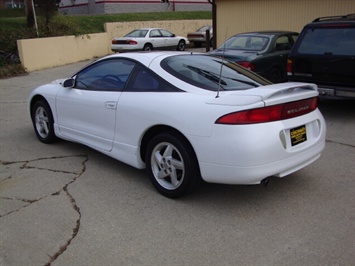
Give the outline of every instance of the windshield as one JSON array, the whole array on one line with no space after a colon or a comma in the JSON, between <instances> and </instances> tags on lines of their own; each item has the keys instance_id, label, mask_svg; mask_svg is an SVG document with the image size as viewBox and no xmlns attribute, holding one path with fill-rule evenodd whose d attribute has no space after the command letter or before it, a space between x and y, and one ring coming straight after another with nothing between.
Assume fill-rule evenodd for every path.
<instances>
[{"instance_id":1,"label":"windshield","mask_svg":"<svg viewBox=\"0 0 355 266\"><path fill-rule=\"evenodd\" d=\"M265 49L269 41L269 37L259 36L240 35L229 38L224 44L223 44L218 48L221 49L225 49L240 50L257 51L261 51Z\"/></svg>"},{"instance_id":2,"label":"windshield","mask_svg":"<svg viewBox=\"0 0 355 266\"><path fill-rule=\"evenodd\" d=\"M168 72L178 78L192 85L199 87L203 89L215 91L220 90L244 90L270 84L270 82L238 65L220 58L206 55L198 55L192 54L190 55L179 55L166 58L162 61L161 66Z\"/></svg>"},{"instance_id":3,"label":"windshield","mask_svg":"<svg viewBox=\"0 0 355 266\"><path fill-rule=\"evenodd\" d=\"M200 28L196 31L199 32L206 32L206 30L210 30L211 28L211 26L204 26Z\"/></svg>"}]
</instances>

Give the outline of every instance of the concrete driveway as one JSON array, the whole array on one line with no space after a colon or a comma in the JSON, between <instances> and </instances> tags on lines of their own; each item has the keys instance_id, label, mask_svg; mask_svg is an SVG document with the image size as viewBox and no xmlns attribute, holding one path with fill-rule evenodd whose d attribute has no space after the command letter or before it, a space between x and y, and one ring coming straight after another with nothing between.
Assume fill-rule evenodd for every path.
<instances>
[{"instance_id":1,"label":"concrete driveway","mask_svg":"<svg viewBox=\"0 0 355 266\"><path fill-rule=\"evenodd\" d=\"M192 194L178 200L167 199L155 192L144 171L135 169L83 146L63 141L50 145L42 144L36 139L26 107L26 98L31 89L39 85L70 74L88 62L80 63L31 73L26 76L0 80L0 265L177 265L355 265L355 101L321 101L320 107L327 121L328 129L326 148L321 158L309 167L282 179L272 179L267 187L259 186L235 186L204 184Z\"/></svg>"}]
</instances>

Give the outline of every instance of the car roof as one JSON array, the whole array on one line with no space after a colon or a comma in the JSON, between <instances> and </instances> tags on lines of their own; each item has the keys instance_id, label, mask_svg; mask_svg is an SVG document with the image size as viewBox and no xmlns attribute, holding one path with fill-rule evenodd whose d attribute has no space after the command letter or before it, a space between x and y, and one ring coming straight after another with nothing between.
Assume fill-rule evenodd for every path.
<instances>
[{"instance_id":1,"label":"car roof","mask_svg":"<svg viewBox=\"0 0 355 266\"><path fill-rule=\"evenodd\" d=\"M98 60L98 61L112 58L128 58L139 61L140 62L147 66L155 59L159 57L163 57L163 58L175 55L187 54L191 54L191 52L183 51L148 51L150 52L144 51L136 51L138 52L133 52L117 53L106 56L99 59ZM195 53L198 54L200 53Z\"/></svg>"},{"instance_id":2,"label":"car roof","mask_svg":"<svg viewBox=\"0 0 355 266\"><path fill-rule=\"evenodd\" d=\"M160 29L165 29L163 28L139 28L134 30L147 30Z\"/></svg>"},{"instance_id":3,"label":"car roof","mask_svg":"<svg viewBox=\"0 0 355 266\"><path fill-rule=\"evenodd\" d=\"M312 21L313 22L317 22L328 21L326 22L332 21L336 22L341 21L346 21L350 20L351 21L355 21L355 14L347 14L349 15L337 16L332 16L324 17L320 17Z\"/></svg>"},{"instance_id":4,"label":"car roof","mask_svg":"<svg viewBox=\"0 0 355 266\"><path fill-rule=\"evenodd\" d=\"M298 34L298 32L289 31L273 30L270 30L266 31L258 31L250 32L240 33L233 36L244 35L262 35L266 36L271 35L290 34Z\"/></svg>"},{"instance_id":5,"label":"car roof","mask_svg":"<svg viewBox=\"0 0 355 266\"><path fill-rule=\"evenodd\" d=\"M355 14L350 14L348 15L341 16L337 16L321 17L317 18L310 23L307 24L306 27L316 27L324 25L331 25L344 24L346 21L346 23L351 25L355 25Z\"/></svg>"}]
</instances>

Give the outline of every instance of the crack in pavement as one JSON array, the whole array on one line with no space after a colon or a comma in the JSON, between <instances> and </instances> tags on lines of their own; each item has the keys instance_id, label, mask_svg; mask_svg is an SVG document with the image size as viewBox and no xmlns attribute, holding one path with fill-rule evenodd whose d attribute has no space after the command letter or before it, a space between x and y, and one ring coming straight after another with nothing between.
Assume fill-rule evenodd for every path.
<instances>
[{"instance_id":1,"label":"crack in pavement","mask_svg":"<svg viewBox=\"0 0 355 266\"><path fill-rule=\"evenodd\" d=\"M20 164L19 169L29 169L44 170L57 173L72 174L74 175L71 180L72 181L66 183L61 189L48 195L43 196L38 198L28 199L16 197L10 197L8 196L0 197L1 199L19 201L26 203L26 204L14 210L8 212L0 216L0 218L7 216L15 212L17 212L29 206L34 203L42 200L46 198L60 195L63 191L68 198L73 208L78 215L75 226L72 230L71 237L62 245L60 247L53 255L48 255L50 259L44 266L50 266L59 256L65 252L72 241L77 235L80 229L81 215L80 209L76 202L75 198L69 193L68 188L73 183L85 172L86 168L86 164L89 159L87 155L74 155L72 156L64 156L46 157L25 161L13 161L9 162L5 161L0 161L0 164L5 166L15 164ZM44 160L51 160L72 158L74 157L82 157L84 158L81 164L81 169L78 171L70 171L54 169L49 167L38 167L29 165L30 163L37 162ZM0 186L13 178L13 174L11 174L0 181Z\"/></svg>"},{"instance_id":2,"label":"crack in pavement","mask_svg":"<svg viewBox=\"0 0 355 266\"><path fill-rule=\"evenodd\" d=\"M355 145L344 143L338 141L334 141L332 140L326 139L326 142L333 143L341 145L350 147L355 148Z\"/></svg>"}]
</instances>

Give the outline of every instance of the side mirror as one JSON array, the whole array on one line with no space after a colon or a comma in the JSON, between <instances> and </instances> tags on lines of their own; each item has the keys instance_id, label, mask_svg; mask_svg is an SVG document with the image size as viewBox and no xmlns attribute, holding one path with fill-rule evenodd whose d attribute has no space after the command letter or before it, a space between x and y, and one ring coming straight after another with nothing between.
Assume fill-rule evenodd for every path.
<instances>
[{"instance_id":1,"label":"side mirror","mask_svg":"<svg viewBox=\"0 0 355 266\"><path fill-rule=\"evenodd\" d=\"M69 78L67 79L62 82L62 86L66 88L73 88L75 84L75 79L73 78Z\"/></svg>"},{"instance_id":2,"label":"side mirror","mask_svg":"<svg viewBox=\"0 0 355 266\"><path fill-rule=\"evenodd\" d=\"M172 34L171 37L176 37L176 35L174 34Z\"/></svg>"}]
</instances>

